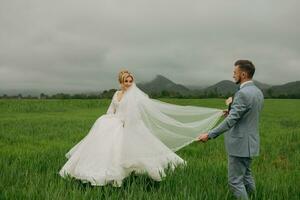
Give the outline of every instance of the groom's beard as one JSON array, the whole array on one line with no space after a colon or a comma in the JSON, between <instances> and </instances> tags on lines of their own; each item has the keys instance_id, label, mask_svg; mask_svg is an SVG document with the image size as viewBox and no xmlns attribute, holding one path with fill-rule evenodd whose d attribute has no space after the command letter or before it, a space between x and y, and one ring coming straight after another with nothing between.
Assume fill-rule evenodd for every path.
<instances>
[{"instance_id":1,"label":"groom's beard","mask_svg":"<svg viewBox=\"0 0 300 200\"><path fill-rule=\"evenodd\" d=\"M236 82L234 83L239 84L241 83L241 79L239 78L240 79L236 80Z\"/></svg>"}]
</instances>

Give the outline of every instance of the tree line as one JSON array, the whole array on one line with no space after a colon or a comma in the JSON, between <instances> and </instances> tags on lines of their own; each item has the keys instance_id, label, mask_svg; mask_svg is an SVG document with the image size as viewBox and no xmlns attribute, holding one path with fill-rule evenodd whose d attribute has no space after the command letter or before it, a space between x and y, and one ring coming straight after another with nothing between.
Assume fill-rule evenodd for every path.
<instances>
[{"instance_id":1,"label":"tree line","mask_svg":"<svg viewBox=\"0 0 300 200\"><path fill-rule=\"evenodd\" d=\"M41 92L39 96L28 95L24 95L20 94L16 95L9 95L3 94L0 98L3 99L111 99L113 95L116 91L116 89L111 89L109 90L105 90L102 92L90 94L81 93L79 94L57 93L58 94L49 95L42 93ZM160 92L150 92L149 95L152 98L188 98L192 99L197 98L227 98L234 95L233 93L222 94L217 92L218 91L212 91L206 92L208 91L200 92L194 92L187 94L181 94L181 93L174 91L170 91L164 90ZM267 90L266 90L264 91L263 91L265 98L269 98L290 99L300 99L300 93L298 94L276 94L271 91Z\"/></svg>"}]
</instances>

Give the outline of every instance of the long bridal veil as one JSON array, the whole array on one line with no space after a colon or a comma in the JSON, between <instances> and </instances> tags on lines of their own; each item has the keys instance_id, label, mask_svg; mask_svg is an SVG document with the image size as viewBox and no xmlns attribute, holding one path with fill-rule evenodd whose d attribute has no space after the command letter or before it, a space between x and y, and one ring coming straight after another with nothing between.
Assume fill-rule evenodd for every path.
<instances>
[{"instance_id":1,"label":"long bridal veil","mask_svg":"<svg viewBox=\"0 0 300 200\"><path fill-rule=\"evenodd\" d=\"M211 108L192 106L184 106L176 105L149 98L147 94L142 91L133 82L133 84L124 95L122 100L124 105L122 106L125 112L124 121L124 127L129 131L134 131L139 132L139 130L141 123L155 136L174 152L185 146L195 141L198 135L211 129L218 121L222 115L222 110ZM140 131L145 131L143 128Z\"/></svg>"}]
</instances>

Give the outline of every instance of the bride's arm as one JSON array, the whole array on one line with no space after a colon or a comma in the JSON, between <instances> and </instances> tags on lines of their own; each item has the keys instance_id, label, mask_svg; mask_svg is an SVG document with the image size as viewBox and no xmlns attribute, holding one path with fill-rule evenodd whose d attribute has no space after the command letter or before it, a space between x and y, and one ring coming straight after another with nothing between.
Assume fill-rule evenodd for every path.
<instances>
[{"instance_id":1,"label":"bride's arm","mask_svg":"<svg viewBox=\"0 0 300 200\"><path fill-rule=\"evenodd\" d=\"M109 107L106 113L107 114L114 114L116 111L115 104L114 106L113 99L114 99L117 92L115 92L113 96Z\"/></svg>"}]
</instances>

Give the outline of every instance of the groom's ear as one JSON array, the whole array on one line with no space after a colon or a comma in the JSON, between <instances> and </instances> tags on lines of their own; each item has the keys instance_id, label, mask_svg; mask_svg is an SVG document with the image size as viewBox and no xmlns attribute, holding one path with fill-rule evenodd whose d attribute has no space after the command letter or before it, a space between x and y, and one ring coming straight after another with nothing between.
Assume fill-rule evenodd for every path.
<instances>
[{"instance_id":1,"label":"groom's ear","mask_svg":"<svg viewBox=\"0 0 300 200\"><path fill-rule=\"evenodd\" d=\"M241 75L243 78L248 78L248 74L244 71L243 72L242 70Z\"/></svg>"}]
</instances>

